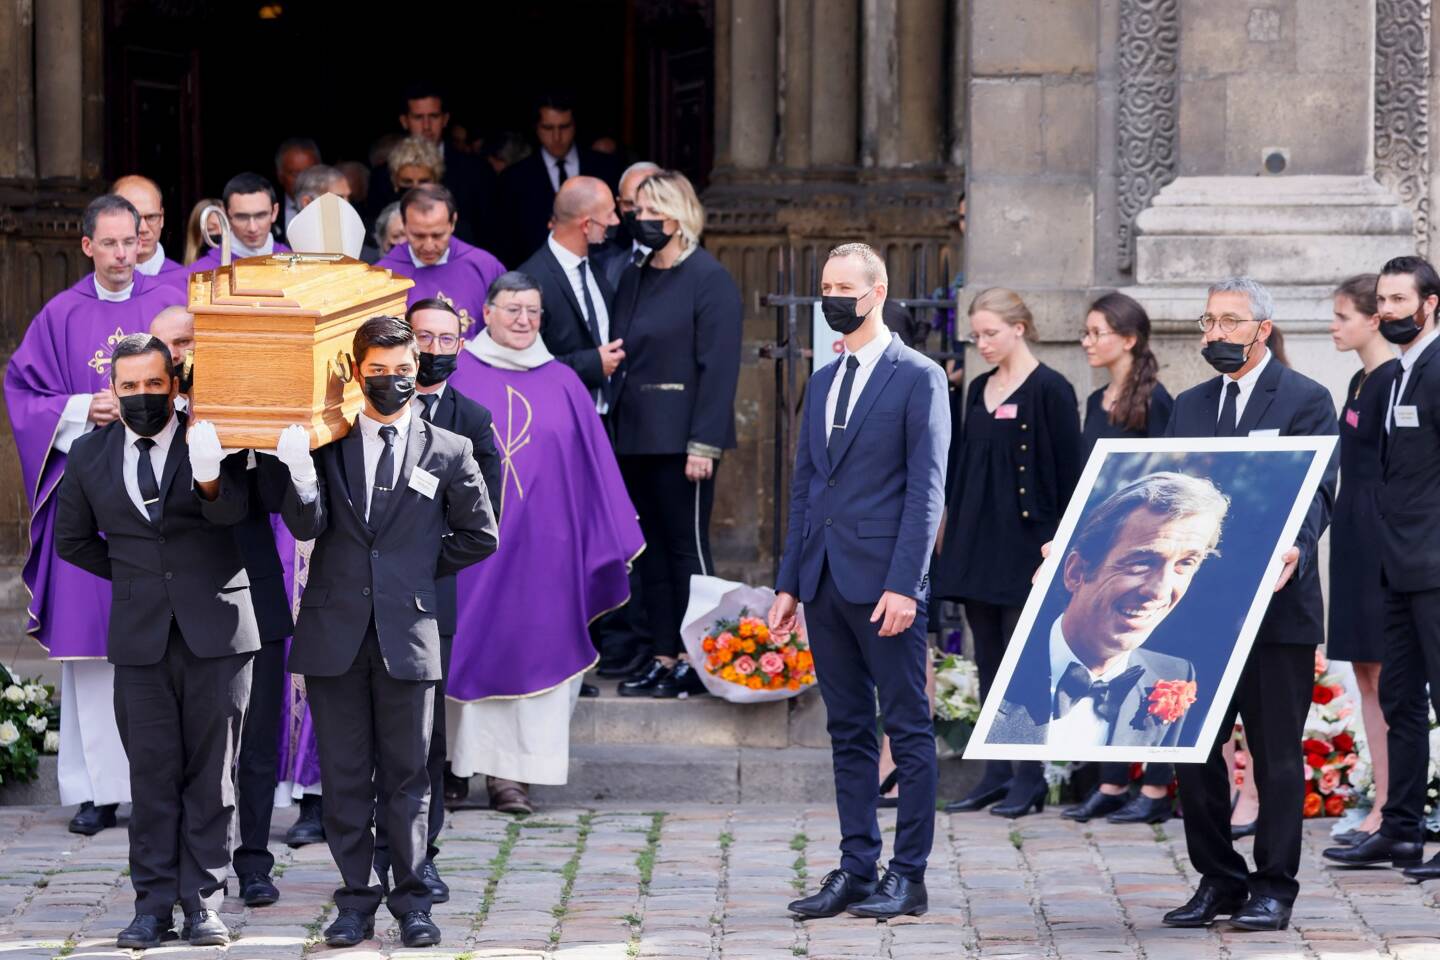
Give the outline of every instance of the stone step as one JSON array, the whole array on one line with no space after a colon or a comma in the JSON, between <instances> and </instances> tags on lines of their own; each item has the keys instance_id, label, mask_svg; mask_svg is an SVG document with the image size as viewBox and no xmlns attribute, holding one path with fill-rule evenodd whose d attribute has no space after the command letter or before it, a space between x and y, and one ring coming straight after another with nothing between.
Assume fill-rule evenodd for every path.
<instances>
[{"instance_id":1,"label":"stone step","mask_svg":"<svg viewBox=\"0 0 1440 960\"><path fill-rule=\"evenodd\" d=\"M748 747L606 744L572 744L568 784L561 786L536 786L532 790L537 803L547 805L642 801L657 804L684 802L721 803L750 802L775 803L812 803L833 800L834 792L830 750L794 746L777 749ZM472 798L485 799L483 777L472 780Z\"/></svg>"},{"instance_id":2,"label":"stone step","mask_svg":"<svg viewBox=\"0 0 1440 960\"><path fill-rule=\"evenodd\" d=\"M12 611L23 615L30 597L21 577L21 566L17 564L0 564L0 615L7 617Z\"/></svg>"},{"instance_id":3,"label":"stone step","mask_svg":"<svg viewBox=\"0 0 1440 960\"><path fill-rule=\"evenodd\" d=\"M668 745L702 747L748 747L777 749L796 746L828 749L824 706L817 689L811 689L792 699L758 704L736 704L708 695L663 700L646 697L620 697L617 691L618 681L591 679L601 690L601 697L579 699L571 721L571 744L605 744Z\"/></svg>"}]
</instances>

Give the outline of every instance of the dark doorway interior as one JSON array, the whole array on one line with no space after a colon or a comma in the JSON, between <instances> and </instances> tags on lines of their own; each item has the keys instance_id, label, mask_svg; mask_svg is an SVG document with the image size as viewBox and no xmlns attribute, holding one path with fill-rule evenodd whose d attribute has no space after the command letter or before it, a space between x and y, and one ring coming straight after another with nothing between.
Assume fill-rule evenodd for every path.
<instances>
[{"instance_id":1,"label":"dark doorway interior","mask_svg":"<svg viewBox=\"0 0 1440 960\"><path fill-rule=\"evenodd\" d=\"M166 248L178 251L186 213L199 197L216 195L230 175L249 169L273 178L275 145L287 136L309 136L318 142L325 162L367 161L371 143L396 129L400 94L416 78L432 79L447 91L452 124L462 124L472 140L511 130L530 136L533 98L547 88L568 88L577 100L578 142L587 145L604 136L616 139L626 160L643 157L682 169L703 186L712 161L713 0L519 0L461 4L232 0L109 0L106 45L107 175L141 171L160 182L167 196Z\"/></svg>"}]
</instances>

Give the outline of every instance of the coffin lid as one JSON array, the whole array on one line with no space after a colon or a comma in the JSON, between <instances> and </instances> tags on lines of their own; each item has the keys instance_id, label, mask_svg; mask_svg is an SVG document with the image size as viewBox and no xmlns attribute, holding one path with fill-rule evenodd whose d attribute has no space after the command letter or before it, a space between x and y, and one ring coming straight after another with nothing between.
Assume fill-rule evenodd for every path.
<instances>
[{"instance_id":1,"label":"coffin lid","mask_svg":"<svg viewBox=\"0 0 1440 960\"><path fill-rule=\"evenodd\" d=\"M189 287L189 309L192 314L244 315L249 314L321 318L390 298L414 285L411 279L392 275L390 271L338 254L278 253L235 260L231 265L192 274Z\"/></svg>"}]
</instances>

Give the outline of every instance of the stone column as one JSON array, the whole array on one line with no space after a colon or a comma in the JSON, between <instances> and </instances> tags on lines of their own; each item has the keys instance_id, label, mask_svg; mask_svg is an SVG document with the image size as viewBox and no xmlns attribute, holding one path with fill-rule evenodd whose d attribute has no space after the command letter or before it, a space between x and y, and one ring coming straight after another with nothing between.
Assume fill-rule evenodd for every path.
<instances>
[{"instance_id":1,"label":"stone column","mask_svg":"<svg viewBox=\"0 0 1440 960\"><path fill-rule=\"evenodd\" d=\"M814 0L821 15L812 18L809 61L810 73L809 145L811 166L854 168L857 155L857 135L860 106L858 82L859 20L859 0Z\"/></svg>"},{"instance_id":2,"label":"stone column","mask_svg":"<svg viewBox=\"0 0 1440 960\"><path fill-rule=\"evenodd\" d=\"M37 163L39 177L77 179L83 175L84 135L84 74L82 32L83 0L37 0L34 26Z\"/></svg>"},{"instance_id":3,"label":"stone column","mask_svg":"<svg viewBox=\"0 0 1440 960\"><path fill-rule=\"evenodd\" d=\"M894 31L898 56L895 66L898 99L897 134L897 161L900 166L931 166L940 163L946 128L941 108L946 78L943 62L944 32L939 27L945 22L944 0L904 0L898 5Z\"/></svg>"},{"instance_id":4,"label":"stone column","mask_svg":"<svg viewBox=\"0 0 1440 960\"><path fill-rule=\"evenodd\" d=\"M767 167L773 162L777 108L777 47L778 31L777 0L730 0L731 15L729 25L730 85L729 160L738 169L758 169Z\"/></svg>"},{"instance_id":5,"label":"stone column","mask_svg":"<svg viewBox=\"0 0 1440 960\"><path fill-rule=\"evenodd\" d=\"M783 71L780 98L780 112L782 131L779 159L784 166L793 169L808 167L811 161L812 113L812 71L811 48L813 41L813 0L781 0L781 23Z\"/></svg>"},{"instance_id":6,"label":"stone column","mask_svg":"<svg viewBox=\"0 0 1440 960\"><path fill-rule=\"evenodd\" d=\"M35 176L35 152L33 62L33 0L7 0L0 4L0 91L14 91L12 96L0 96L0 178L27 178Z\"/></svg>"}]
</instances>

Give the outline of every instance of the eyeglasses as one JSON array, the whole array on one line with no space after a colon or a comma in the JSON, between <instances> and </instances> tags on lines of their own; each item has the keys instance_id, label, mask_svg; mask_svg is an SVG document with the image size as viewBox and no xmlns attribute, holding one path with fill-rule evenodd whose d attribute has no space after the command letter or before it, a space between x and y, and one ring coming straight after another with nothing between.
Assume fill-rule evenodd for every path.
<instances>
[{"instance_id":1,"label":"eyeglasses","mask_svg":"<svg viewBox=\"0 0 1440 960\"><path fill-rule=\"evenodd\" d=\"M531 319L538 320L542 317L542 307L519 305L496 306L503 315L512 320L520 317L522 312Z\"/></svg>"},{"instance_id":2,"label":"eyeglasses","mask_svg":"<svg viewBox=\"0 0 1440 960\"><path fill-rule=\"evenodd\" d=\"M244 214L233 214L228 217L233 222L240 225L257 225L263 223L268 223L272 220L272 215L269 211L264 213Z\"/></svg>"},{"instance_id":3,"label":"eyeglasses","mask_svg":"<svg viewBox=\"0 0 1440 960\"><path fill-rule=\"evenodd\" d=\"M164 216L162 211L157 213L142 214L141 219L153 228L158 228L162 225Z\"/></svg>"},{"instance_id":4,"label":"eyeglasses","mask_svg":"<svg viewBox=\"0 0 1440 960\"><path fill-rule=\"evenodd\" d=\"M1114 331L1106 330L1105 331L1084 329L1080 331L1079 342L1083 344L1094 342L1097 343L1105 337L1114 335Z\"/></svg>"},{"instance_id":5,"label":"eyeglasses","mask_svg":"<svg viewBox=\"0 0 1440 960\"><path fill-rule=\"evenodd\" d=\"M450 334L435 335L428 332L416 332L415 336L417 344L423 349L437 345L444 350L454 350L460 342L459 336Z\"/></svg>"},{"instance_id":6,"label":"eyeglasses","mask_svg":"<svg viewBox=\"0 0 1440 960\"><path fill-rule=\"evenodd\" d=\"M1242 323L1254 322L1253 318L1245 318L1229 313L1218 316L1206 313L1197 319L1197 323L1202 332L1208 333L1218 324L1220 331L1225 334L1233 333Z\"/></svg>"}]
</instances>

